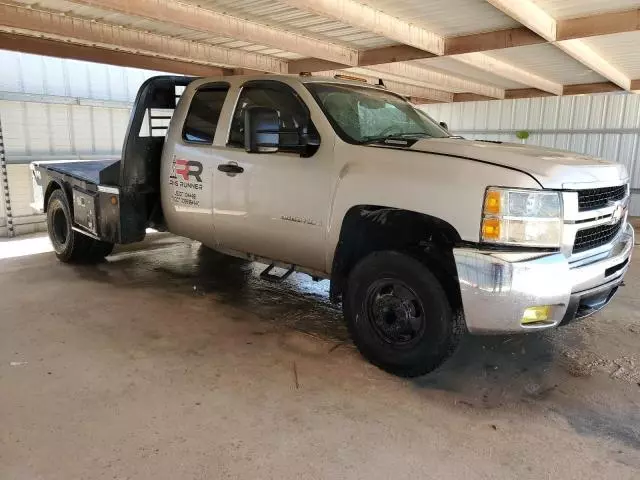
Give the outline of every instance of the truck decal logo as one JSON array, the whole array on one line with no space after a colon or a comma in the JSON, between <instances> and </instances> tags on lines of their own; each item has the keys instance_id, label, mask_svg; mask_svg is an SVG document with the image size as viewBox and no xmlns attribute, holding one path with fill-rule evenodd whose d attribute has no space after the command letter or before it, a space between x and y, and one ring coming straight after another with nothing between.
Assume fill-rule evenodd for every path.
<instances>
[{"instance_id":1,"label":"truck decal logo","mask_svg":"<svg viewBox=\"0 0 640 480\"><path fill-rule=\"evenodd\" d=\"M185 181L189 181L189 177L192 176L199 182L202 182L201 173L202 175L203 168L202 164L196 161L181 159L175 160L175 165L182 168L176 168L175 171L176 174L181 176Z\"/></svg>"}]
</instances>

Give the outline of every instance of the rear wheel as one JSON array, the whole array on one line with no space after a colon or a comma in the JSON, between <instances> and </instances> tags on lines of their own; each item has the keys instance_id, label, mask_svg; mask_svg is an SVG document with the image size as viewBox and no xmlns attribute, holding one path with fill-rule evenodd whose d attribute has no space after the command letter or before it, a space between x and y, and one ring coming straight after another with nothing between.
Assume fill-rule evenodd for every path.
<instances>
[{"instance_id":1,"label":"rear wheel","mask_svg":"<svg viewBox=\"0 0 640 480\"><path fill-rule=\"evenodd\" d=\"M435 275L420 261L408 255L392 251L373 252L359 262L349 275L343 307L348 326L354 342L364 357L387 372L400 376L411 377L425 374L437 368L454 352L462 333L445 291Z\"/></svg>"},{"instance_id":2,"label":"rear wheel","mask_svg":"<svg viewBox=\"0 0 640 480\"><path fill-rule=\"evenodd\" d=\"M58 259L64 262L89 263L100 261L113 250L113 243L95 240L79 232L73 230L71 213L67 197L62 190L55 190L49 199L47 209L47 221L48 233L56 255Z\"/></svg>"}]
</instances>

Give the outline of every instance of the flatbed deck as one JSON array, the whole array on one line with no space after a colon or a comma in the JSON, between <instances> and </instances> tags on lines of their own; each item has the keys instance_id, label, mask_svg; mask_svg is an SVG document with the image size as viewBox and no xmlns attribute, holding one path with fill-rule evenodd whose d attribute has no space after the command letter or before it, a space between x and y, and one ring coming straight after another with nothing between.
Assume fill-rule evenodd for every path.
<instances>
[{"instance_id":1,"label":"flatbed deck","mask_svg":"<svg viewBox=\"0 0 640 480\"><path fill-rule=\"evenodd\" d=\"M70 161L48 162L44 162L38 165L49 170L62 174L71 176L98 185L100 182L100 172L119 161L118 159L106 159L104 160Z\"/></svg>"}]
</instances>

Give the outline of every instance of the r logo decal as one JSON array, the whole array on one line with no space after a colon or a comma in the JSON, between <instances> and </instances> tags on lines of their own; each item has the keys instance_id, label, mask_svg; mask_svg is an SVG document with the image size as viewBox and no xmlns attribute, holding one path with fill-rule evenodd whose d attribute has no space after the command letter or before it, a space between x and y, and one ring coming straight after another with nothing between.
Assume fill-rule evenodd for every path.
<instances>
[{"instance_id":1,"label":"r logo decal","mask_svg":"<svg viewBox=\"0 0 640 480\"><path fill-rule=\"evenodd\" d=\"M199 182L202 182L201 173L202 175L203 167L200 162L187 160L183 159L178 159L175 161L176 167L175 173L181 176L185 181L189 181L189 177L192 176Z\"/></svg>"}]
</instances>

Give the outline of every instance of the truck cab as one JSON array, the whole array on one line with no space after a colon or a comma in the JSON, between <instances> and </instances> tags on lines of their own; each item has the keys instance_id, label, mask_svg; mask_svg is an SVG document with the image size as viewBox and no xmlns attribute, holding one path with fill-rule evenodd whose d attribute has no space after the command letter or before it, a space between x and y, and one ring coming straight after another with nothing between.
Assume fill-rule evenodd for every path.
<instances>
[{"instance_id":1,"label":"truck cab","mask_svg":"<svg viewBox=\"0 0 640 480\"><path fill-rule=\"evenodd\" d=\"M354 79L277 75L208 78L154 77L141 86L133 110L120 161L33 163L39 207L46 211L50 236L57 255L62 261L95 261L107 256L114 244L140 241L149 226L202 242L213 250L269 264L263 275L269 281L283 280L270 273L275 265L331 280L330 297L341 304L354 342L367 360L396 375L413 376L430 372L451 355L463 334L523 333L552 328L592 314L609 303L623 280L634 245L634 229L626 222L629 197L628 175L622 165L567 152L499 142L470 141L453 135L399 95Z\"/></svg>"}]
</instances>

